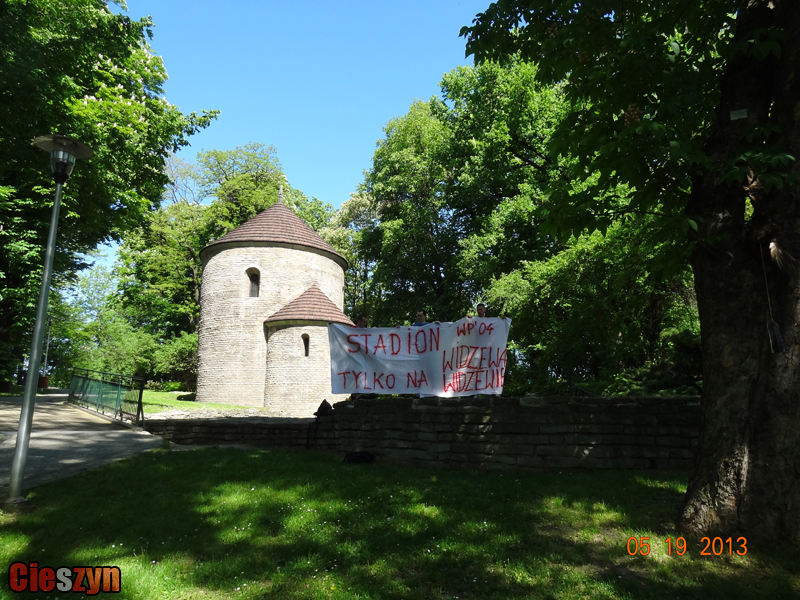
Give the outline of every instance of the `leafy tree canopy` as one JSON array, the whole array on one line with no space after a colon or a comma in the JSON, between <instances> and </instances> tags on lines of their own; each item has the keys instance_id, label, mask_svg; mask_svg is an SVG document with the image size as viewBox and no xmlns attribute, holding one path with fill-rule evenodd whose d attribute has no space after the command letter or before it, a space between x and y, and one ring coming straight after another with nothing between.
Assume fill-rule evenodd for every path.
<instances>
[{"instance_id":1,"label":"leafy tree canopy","mask_svg":"<svg viewBox=\"0 0 800 600\"><path fill-rule=\"evenodd\" d=\"M694 394L699 392L699 360L679 374L674 372L671 337L682 332L699 335L691 277L687 268L680 277L652 278L646 266L660 250L641 242L642 231L649 225L638 220L632 223L616 221L603 236L598 232L574 238L556 255L545 260L526 261L517 269L498 275L486 291L489 302L513 319L512 338L527 367L524 372L525 382L510 382L522 393L533 390L546 390L559 381L586 382L598 393L630 392L630 386L608 386L626 371L657 364L663 365L662 371L673 371L671 378L661 377L660 388Z\"/></svg>"},{"instance_id":2,"label":"leafy tree canopy","mask_svg":"<svg viewBox=\"0 0 800 600\"><path fill-rule=\"evenodd\" d=\"M497 274L516 267L521 260L544 255L555 250L554 240L540 234L533 225L535 207L541 203L547 182L557 175L560 166L544 152L545 141L565 107L558 89L535 84L535 66L520 61L504 66L488 63L476 68L463 67L446 74L441 83L441 95L426 102L416 101L405 116L391 120L385 129L386 138L379 143L362 187L377 205L380 225L362 236L362 253L376 261L375 281L381 297L379 312L387 322L408 321L418 306L425 308L436 319L457 319L469 312L476 298Z\"/></svg>"},{"instance_id":3,"label":"leafy tree canopy","mask_svg":"<svg viewBox=\"0 0 800 600\"><path fill-rule=\"evenodd\" d=\"M537 81L560 85L571 108L552 133L548 153L577 159L567 176L553 180L542 214L565 235L580 234L583 230L604 229L621 214L653 214L660 218L652 222L661 230L658 241L669 238L676 261L683 262L692 248L685 242L687 230L696 228L700 215L686 214L694 174L711 167L714 158L703 148L721 98L720 78L726 62L741 53L764 59L778 55L786 32L776 28L757 29L734 43L737 14L743 3L737 0L713 0L686 4L677 0L654 3L583 1L579 3L558 1L525 3L504 0L493 4L460 33L467 38L467 54L474 54L477 61L513 62L520 57L538 64ZM776 124L753 128L735 153L720 164L721 183L744 182L748 175L756 172L762 185L782 187L788 181L785 167L793 158L769 141ZM583 182L582 189L575 189L575 182Z\"/></svg>"},{"instance_id":4,"label":"leafy tree canopy","mask_svg":"<svg viewBox=\"0 0 800 600\"><path fill-rule=\"evenodd\" d=\"M319 230L320 236L333 246L348 261L349 267L345 274L344 303L344 312L355 322L360 314L367 314L372 322L382 302L381 291L374 279L374 273L377 264L375 258L363 252L366 236L378 226L378 209L373 199L364 193L353 194L342 205L332 218L329 225Z\"/></svg>"},{"instance_id":5,"label":"leafy tree canopy","mask_svg":"<svg viewBox=\"0 0 800 600\"><path fill-rule=\"evenodd\" d=\"M138 331L146 332L157 340L158 349L151 366L153 371L178 380L190 390L194 388L196 375L197 332L202 274L201 250L209 243L276 203L282 185L284 203L314 228L323 229L329 226L334 213L332 207L293 188L287 181L273 146L252 143L227 151L214 150L198 153L197 164L188 164L173 157L167 162L167 170L173 178L165 189L162 206L146 215L140 225L124 234L115 271L118 281L118 307L126 322Z\"/></svg>"},{"instance_id":6,"label":"leafy tree canopy","mask_svg":"<svg viewBox=\"0 0 800 600\"><path fill-rule=\"evenodd\" d=\"M458 217L446 203L448 172L441 158L449 142L450 132L433 114L430 103L415 102L406 115L390 121L385 128L386 138L379 142L373 158L373 167L366 174L364 189L377 204L381 224L364 236L363 243L369 256L376 260L375 281L381 288L383 301L377 309L376 322L389 324L409 321L417 309L426 309L432 320L454 320L470 302L471 291L468 283L460 280L455 265L459 235Z\"/></svg>"},{"instance_id":7,"label":"leafy tree canopy","mask_svg":"<svg viewBox=\"0 0 800 600\"><path fill-rule=\"evenodd\" d=\"M50 329L50 349L45 369L52 377L53 384L65 387L69 385L72 367L77 367L130 375L147 376L153 371L153 357L158 348L158 340L144 329L134 328L124 314L117 292L117 279L111 271L100 265L95 265L67 281L60 280L51 294L50 313L52 325Z\"/></svg>"},{"instance_id":8,"label":"leafy tree canopy","mask_svg":"<svg viewBox=\"0 0 800 600\"><path fill-rule=\"evenodd\" d=\"M0 3L0 225L0 378L5 378L21 356L34 312L33 301L40 283L43 256L54 188L45 155L31 144L34 136L57 132L75 137L93 148L96 156L77 167L64 191L55 272L64 274L82 266L78 256L136 224L160 200L162 188L167 181L163 166L169 153L188 143L188 137L211 122L217 111L185 115L162 96L166 73L161 59L152 53L147 43L153 23L147 18L136 21L124 14L113 14L102 0L77 0L67 3L50 0L10 0Z\"/></svg>"},{"instance_id":9,"label":"leafy tree canopy","mask_svg":"<svg viewBox=\"0 0 800 600\"><path fill-rule=\"evenodd\" d=\"M376 325L407 321L417 306L423 306L433 318L454 319L471 312L476 300L489 301L491 313L511 316L515 322L510 336L515 349L507 389L512 394L547 389L557 380L590 381L601 392L622 371L665 361L671 344L660 336L665 329L696 330L696 321L676 317L696 312L685 263L673 276L656 275L647 265L663 252L664 243L642 243L656 217L639 215L624 225L619 214L602 227L602 234L556 237L547 225L551 188L569 179L578 162L569 154L552 154L550 144L555 131L572 110L560 86L540 83L537 66L514 55L504 65L489 60L475 67L461 67L443 76L440 95L426 103L415 102L406 116L390 121L380 142L363 185L377 211L377 219L360 232L354 254L374 263L374 277L366 290L375 303ZM598 183L596 176L571 182L571 190L579 194ZM620 185L612 191L618 199L628 199L629 187ZM685 387L661 379L666 388Z\"/></svg>"},{"instance_id":10,"label":"leafy tree canopy","mask_svg":"<svg viewBox=\"0 0 800 600\"><path fill-rule=\"evenodd\" d=\"M569 179L554 181L540 213L562 233L572 234L604 228L619 214L654 214L657 237L641 238L652 247L659 238L670 242L668 254L679 264L689 256L694 275L703 345L703 433L678 526L697 535L739 535L800 545L800 488L797 484L800 456L796 423L800 418L797 382L800 360L795 352L786 352L775 328L792 348L800 335L797 318L800 167L797 106L800 102L800 3L783 0L666 0L659 2L536 0L529 2L499 0L461 31L477 60L510 61L519 56L539 63L541 81L561 84L571 110L554 132L549 149L553 156L574 155Z\"/></svg>"}]
</instances>

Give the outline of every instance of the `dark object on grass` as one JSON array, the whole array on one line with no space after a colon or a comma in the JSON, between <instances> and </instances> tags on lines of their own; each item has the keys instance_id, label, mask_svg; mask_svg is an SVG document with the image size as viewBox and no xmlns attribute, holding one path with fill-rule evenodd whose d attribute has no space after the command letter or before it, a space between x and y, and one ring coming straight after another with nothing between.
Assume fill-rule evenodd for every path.
<instances>
[{"instance_id":1,"label":"dark object on grass","mask_svg":"<svg viewBox=\"0 0 800 600\"><path fill-rule=\"evenodd\" d=\"M376 459L375 455L369 452L363 451L359 451L357 452L353 452L346 454L342 462L346 463L355 464L371 463Z\"/></svg>"},{"instance_id":2,"label":"dark object on grass","mask_svg":"<svg viewBox=\"0 0 800 600\"><path fill-rule=\"evenodd\" d=\"M309 426L307 434L306 447L309 450L312 446L312 439L316 440L319 421L319 417L333 414L333 409L330 403L324 398L316 412L313 413L316 418ZM313 430L313 436L311 435Z\"/></svg>"},{"instance_id":3,"label":"dark object on grass","mask_svg":"<svg viewBox=\"0 0 800 600\"><path fill-rule=\"evenodd\" d=\"M329 415L334 411L330 403L325 399L324 399L315 413L312 413L317 417Z\"/></svg>"}]
</instances>

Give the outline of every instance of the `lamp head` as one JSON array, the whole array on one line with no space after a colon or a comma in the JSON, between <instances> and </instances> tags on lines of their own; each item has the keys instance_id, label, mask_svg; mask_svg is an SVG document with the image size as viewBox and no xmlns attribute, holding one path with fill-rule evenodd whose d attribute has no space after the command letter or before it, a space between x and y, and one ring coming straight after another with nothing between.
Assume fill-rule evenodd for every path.
<instances>
[{"instance_id":1,"label":"lamp head","mask_svg":"<svg viewBox=\"0 0 800 600\"><path fill-rule=\"evenodd\" d=\"M43 136L39 136L34 139L35 145L44 151L50 153L51 168L56 182L64 185L70 175L77 159L87 159L93 157L93 150L81 142L68 136L56 134L49 134Z\"/></svg>"}]
</instances>

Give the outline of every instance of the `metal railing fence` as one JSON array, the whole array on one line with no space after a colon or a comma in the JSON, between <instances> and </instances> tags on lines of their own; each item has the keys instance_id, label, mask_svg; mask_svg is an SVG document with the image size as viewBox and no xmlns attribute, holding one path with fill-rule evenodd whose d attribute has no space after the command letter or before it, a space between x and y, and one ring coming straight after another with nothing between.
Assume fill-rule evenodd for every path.
<instances>
[{"instance_id":1,"label":"metal railing fence","mask_svg":"<svg viewBox=\"0 0 800 600\"><path fill-rule=\"evenodd\" d=\"M74 368L69 390L69 401L92 409L103 414L108 413L121 420L128 420L139 426L144 426L144 417L142 399L146 378L130 376L86 369Z\"/></svg>"}]
</instances>

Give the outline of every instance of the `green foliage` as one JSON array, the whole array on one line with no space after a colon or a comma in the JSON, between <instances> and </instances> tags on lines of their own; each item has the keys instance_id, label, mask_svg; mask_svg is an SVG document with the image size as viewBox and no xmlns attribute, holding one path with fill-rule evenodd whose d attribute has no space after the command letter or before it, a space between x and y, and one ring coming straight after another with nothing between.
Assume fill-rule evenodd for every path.
<instances>
[{"instance_id":1,"label":"green foliage","mask_svg":"<svg viewBox=\"0 0 800 600\"><path fill-rule=\"evenodd\" d=\"M367 234L378 227L378 206L368 194L353 194L343 204L330 221L329 225L319 230L320 236L334 247L348 261L349 267L345 274L344 301L344 313L350 315L354 323L361 312L370 316L370 323L382 301L381 290L373 278L377 260L363 251Z\"/></svg>"},{"instance_id":2,"label":"green foliage","mask_svg":"<svg viewBox=\"0 0 800 600\"><path fill-rule=\"evenodd\" d=\"M102 0L76 0L66 4L52 0L9 0L0 4L0 91L0 167L0 278L0 379L6 378L27 348L42 271L43 255L52 204L53 186L45 155L30 144L35 136L53 132L75 136L95 150L94 158L78 165L64 190L54 272L66 275L83 266L78 255L140 222L141 218L158 201L167 179L163 171L166 154L188 143L189 136L209 124L216 111L185 115L161 97L167 74L160 58L152 54L146 40L151 34L152 22L147 18L136 21L123 14L113 14Z\"/></svg>"},{"instance_id":3,"label":"green foliage","mask_svg":"<svg viewBox=\"0 0 800 600\"><path fill-rule=\"evenodd\" d=\"M621 216L631 196L631 188L619 182L599 192L600 174L574 180L572 172L581 167L572 155L551 153L551 139L575 110L560 85L541 84L539 68L512 55L504 65L488 60L476 67L462 67L443 76L441 97L413 104L408 114L387 124L385 139L380 141L364 185L377 207L377 218L360 232L354 255L375 265L367 297L376 304L377 326L402 322L420 305L435 319L456 319L468 313L476 299L489 300L491 314L513 317L505 393L518 394L553 385L560 378L589 383L600 391L620 372L665 360L667 343L659 336L665 328L695 329L696 313L685 263L676 264L671 275L653 267L671 247L650 233L659 218L652 216L623 220ZM601 193L599 200L618 212L593 220L594 237L582 233L587 221L566 213L553 215L552 189L568 185L571 194ZM554 225L554 219L570 225L567 229Z\"/></svg>"},{"instance_id":4,"label":"green foliage","mask_svg":"<svg viewBox=\"0 0 800 600\"><path fill-rule=\"evenodd\" d=\"M115 373L145 377L149 377L153 370L153 357L158 347L158 342L156 338L143 330L134 328L119 315L109 316L106 321L101 321L94 339L96 343L95 369Z\"/></svg>"},{"instance_id":5,"label":"green foliage","mask_svg":"<svg viewBox=\"0 0 800 600\"><path fill-rule=\"evenodd\" d=\"M120 301L125 310L126 317L137 327L158 335L170 337L182 331L195 331L199 317L199 304L202 264L198 254L209 238L204 206L183 200L179 200L151 213L143 225L125 234L118 256L116 274L119 279Z\"/></svg>"},{"instance_id":6,"label":"green foliage","mask_svg":"<svg viewBox=\"0 0 800 600\"><path fill-rule=\"evenodd\" d=\"M149 213L139 226L124 234L115 271L118 281L117 294L113 301L123 319L135 330L158 341L148 359L151 372L179 382L190 392L196 388L197 362L197 332L202 271L200 252L207 244L277 203L280 186L284 188L283 202L313 227L327 228L332 220L333 208L315 198L309 198L288 184L273 146L251 143L228 151L214 150L198 153L197 164L188 164L171 157L166 164L172 180L165 189L163 206ZM346 236L340 239L346 245Z\"/></svg>"},{"instance_id":7,"label":"green foliage","mask_svg":"<svg viewBox=\"0 0 800 600\"><path fill-rule=\"evenodd\" d=\"M520 262L545 258L559 248L557 242L541 230L541 219L537 212L544 201L549 184L562 175L563 166L547 154L547 143L552 132L567 110L561 91L558 87L540 85L536 80L537 68L533 64L513 59L507 66L487 62L475 68L461 67L445 74L441 83L442 98L433 102L434 112L451 133L450 142L441 158L450 173L447 189L447 203L454 213L460 235L458 265L463 278L476 281L479 288L485 288L495 276L517 268Z\"/></svg>"},{"instance_id":8,"label":"green foliage","mask_svg":"<svg viewBox=\"0 0 800 600\"><path fill-rule=\"evenodd\" d=\"M280 185L284 188L283 203L315 230L327 225L333 215L333 208L315 198L310 199L301 192L290 186L280 164L275 147L256 143L251 143L226 151L214 150L198 153L197 160L196 181L198 188L205 198L214 198L209 206L206 225L213 238L219 237L272 206L278 199Z\"/></svg>"},{"instance_id":9,"label":"green foliage","mask_svg":"<svg viewBox=\"0 0 800 600\"><path fill-rule=\"evenodd\" d=\"M50 357L49 362L55 373L56 381L66 382L72 367L84 368L127 375L148 376L153 372L153 356L158 346L158 339L143 329L133 327L125 317L117 296L118 282L113 273L101 266L95 266L80 273L75 283L57 288L53 304L53 322Z\"/></svg>"},{"instance_id":10,"label":"green foliage","mask_svg":"<svg viewBox=\"0 0 800 600\"><path fill-rule=\"evenodd\" d=\"M604 395L620 395L643 396L665 395L669 396L682 395L700 395L702 391L702 351L699 333L688 330L678 330L670 327L662 332L661 337L666 347L662 359L638 368L629 369L616 375L612 383L603 391Z\"/></svg>"},{"instance_id":11,"label":"green foliage","mask_svg":"<svg viewBox=\"0 0 800 600\"><path fill-rule=\"evenodd\" d=\"M328 226L334 214L332 207L293 188L287 182L274 147L252 143L226 151L214 150L198 153L196 166L173 158L168 161L168 171L172 178L164 193L164 206L148 215L141 225L124 236L120 254L119 273L123 280L121 291L124 305L137 324L171 337L181 331L194 332L197 326L202 265L200 252L207 244L242 224L277 202L281 185L284 190L283 202L311 226L318 229Z\"/></svg>"},{"instance_id":12,"label":"green foliage","mask_svg":"<svg viewBox=\"0 0 800 600\"><path fill-rule=\"evenodd\" d=\"M156 389L157 391L166 392L185 391L185 387L183 383L179 382L171 381L167 381L159 384L151 389Z\"/></svg>"},{"instance_id":13,"label":"green foliage","mask_svg":"<svg viewBox=\"0 0 800 600\"><path fill-rule=\"evenodd\" d=\"M646 266L660 250L641 241L648 224L638 221L612 224L604 237L597 232L571 240L567 248L547 260L526 262L521 268L498 277L486 291L492 306L500 307L513 321L513 339L529 368L528 391L550 386L555 381L608 381L621 371L664 360L676 367L666 353L667 344L662 334L666 328L691 326L696 309L691 291L691 278L685 271L680 278L665 279L651 278Z\"/></svg>"},{"instance_id":14,"label":"green foliage","mask_svg":"<svg viewBox=\"0 0 800 600\"><path fill-rule=\"evenodd\" d=\"M133 313L124 306L119 295L120 283L115 274L100 266L95 266L79 274L76 283L69 287L58 288L53 294L52 308L53 322L48 363L59 385L68 385L72 367L78 367L127 375L164 377L177 381L181 389L193 391L196 382L197 360L197 334L181 332L173 337L162 339L140 324L134 325L138 313Z\"/></svg>"},{"instance_id":15,"label":"green foliage","mask_svg":"<svg viewBox=\"0 0 800 600\"><path fill-rule=\"evenodd\" d=\"M377 203L380 222L362 235L361 251L375 263L374 283L380 289L381 301L375 308L374 323L386 325L413 322L414 311L425 308L431 320L455 320L464 314L476 290L469 281L462 280L457 268L457 254L459 234L456 218L446 201L448 172L441 158L447 149L451 132L434 114L430 103L416 101L405 116L391 120L384 129L386 137L380 141L374 155L372 168L365 173L364 191Z\"/></svg>"},{"instance_id":16,"label":"green foliage","mask_svg":"<svg viewBox=\"0 0 800 600\"><path fill-rule=\"evenodd\" d=\"M417 308L424 307L433 318L454 320L470 312L475 299L497 274L514 268L522 261L544 256L555 248L555 241L539 233L535 211L550 180L559 175L560 166L545 154L545 142L565 108L558 88L545 88L535 83L535 67L518 60L506 67L489 63L473 68L462 67L443 76L441 97L413 104L405 116L390 121L374 155L372 168L367 172L363 188L377 204L379 223L363 234L359 254L375 262L373 294L380 297L377 310L381 323L408 322Z\"/></svg>"},{"instance_id":17,"label":"green foliage","mask_svg":"<svg viewBox=\"0 0 800 600\"><path fill-rule=\"evenodd\" d=\"M172 179L164 192L164 206L148 215L140 226L124 236L121 252L121 274L125 279L123 296L126 307L141 315L140 323L171 335L181 330L194 331L197 325L202 264L199 254L204 246L250 219L277 202L281 185L284 190L283 202L314 229L321 229L328 225L334 213L332 207L293 188L287 182L274 147L252 143L226 151L214 150L198 153L196 165L183 163L173 157L166 163ZM140 309L133 309L137 303L142 305Z\"/></svg>"},{"instance_id":18,"label":"green foliage","mask_svg":"<svg viewBox=\"0 0 800 600\"><path fill-rule=\"evenodd\" d=\"M82 311L74 290L67 291L61 287L60 282L56 282L50 293L49 310L49 327L45 335L50 337L46 366L42 358L42 370L51 376L51 384L55 387L67 387L71 381L72 367L94 368L94 359L93 352L94 346L92 332L84 326ZM79 279L75 285L86 284L85 280Z\"/></svg>"},{"instance_id":19,"label":"green foliage","mask_svg":"<svg viewBox=\"0 0 800 600\"><path fill-rule=\"evenodd\" d=\"M197 356L198 338L197 333L188 334L182 331L180 336L169 339L160 345L154 355L154 370L158 373L164 374L180 384L184 390L196 391L197 369ZM171 391L166 388L162 391Z\"/></svg>"},{"instance_id":20,"label":"green foliage","mask_svg":"<svg viewBox=\"0 0 800 600\"><path fill-rule=\"evenodd\" d=\"M742 3L735 0L708 0L687 4L679 0L652 3L585 1L578 4L566 0L494 3L460 34L467 38L467 54L474 54L477 61L515 62L520 57L538 62L537 81L560 85L571 108L553 132L548 147L549 155L575 157L566 177L552 181L542 216L565 237L603 228L619 214L649 214L659 217L651 222L666 244L658 259L664 269L680 270L694 245L686 243L687 234L698 227L700 216L685 213L692 187L692 177L713 166L721 170L720 184L754 177L765 190L797 182L789 169L795 158L774 143L779 126L774 122L746 128L731 158L708 155L704 145L716 117L714 112L720 102L720 80L724 65L740 54L764 57L780 54L780 44L787 33L776 28L759 29L735 46L732 41ZM616 191L623 187L628 191L621 197Z\"/></svg>"}]
</instances>

